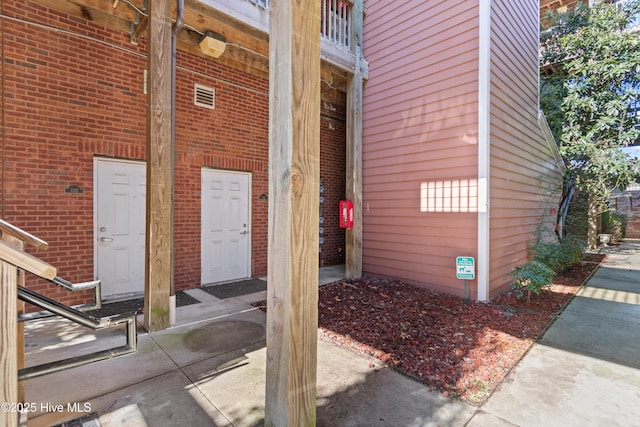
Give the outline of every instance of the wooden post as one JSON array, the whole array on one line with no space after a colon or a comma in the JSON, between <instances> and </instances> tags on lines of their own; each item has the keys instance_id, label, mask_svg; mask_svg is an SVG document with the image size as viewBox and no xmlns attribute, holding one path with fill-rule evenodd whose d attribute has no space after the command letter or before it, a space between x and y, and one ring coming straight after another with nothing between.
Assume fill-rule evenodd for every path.
<instances>
[{"instance_id":1,"label":"wooden post","mask_svg":"<svg viewBox=\"0 0 640 427\"><path fill-rule=\"evenodd\" d=\"M17 343L17 267L3 260L0 260L0 368L3 380L0 385L0 403L16 404L19 402L17 374L18 376ZM9 410L0 410L0 425L10 427L17 426L19 413Z\"/></svg>"},{"instance_id":2,"label":"wooden post","mask_svg":"<svg viewBox=\"0 0 640 427\"><path fill-rule=\"evenodd\" d=\"M169 303L171 283L171 245L172 237L171 216L172 209L171 184L172 171L171 158L171 89L172 39L171 0L150 0L148 68L149 72L147 138L147 170L145 274L145 289L144 320L145 328L149 331L164 329L169 326Z\"/></svg>"},{"instance_id":3,"label":"wooden post","mask_svg":"<svg viewBox=\"0 0 640 427\"><path fill-rule=\"evenodd\" d=\"M1 239L10 246L20 251L24 251L25 244L29 244L39 249L48 249L48 244L44 241L5 221L0 219L0 231ZM18 321L17 326L17 339L16 343L17 349L17 366L19 370L25 367L24 323ZM25 402L25 393L24 382L18 382L18 402ZM25 273L24 269L17 269L17 284L21 286L25 286ZM17 299L17 294L16 292L17 311L17 315L25 313L25 303Z\"/></svg>"},{"instance_id":4,"label":"wooden post","mask_svg":"<svg viewBox=\"0 0 640 427\"><path fill-rule=\"evenodd\" d=\"M16 347L17 355L17 366L19 370L25 367L25 352L24 329L24 322L17 322L17 329ZM6 233L2 233L2 240L20 251L24 251L24 242ZM21 380L18 384L18 402L25 402L25 391L24 382ZM17 285L24 287L26 281L24 269L17 269ZM22 301L16 298L17 315L24 314L25 312L25 303Z\"/></svg>"},{"instance_id":5,"label":"wooden post","mask_svg":"<svg viewBox=\"0 0 640 427\"><path fill-rule=\"evenodd\" d=\"M352 30L352 37L356 58L356 68L354 74L348 78L347 95L347 114L346 123L347 127L346 144L346 198L353 203L354 211L354 226L346 231L345 251L346 255L345 264L345 277L352 279L362 277L362 235L363 231L362 218L362 107L363 73L359 65L362 58L363 10L363 0L355 0L353 4L352 15L355 21Z\"/></svg>"},{"instance_id":6,"label":"wooden post","mask_svg":"<svg viewBox=\"0 0 640 427\"><path fill-rule=\"evenodd\" d=\"M48 244L44 241L5 221L0 219L0 233L2 241L10 247L20 251L24 251L25 244L29 244L39 249L48 249ZM17 356L17 368L21 369L25 367L24 342L24 323L18 321L17 326L16 348ZM25 402L25 393L24 382L18 382L17 397L17 402ZM25 270L21 268L17 270L17 285L25 286ZM16 292L16 315L25 313L25 303L17 299L17 290ZM53 272L53 278L58 273L52 266ZM6 252L9 257L11 257L10 253Z\"/></svg>"},{"instance_id":7,"label":"wooden post","mask_svg":"<svg viewBox=\"0 0 640 427\"><path fill-rule=\"evenodd\" d=\"M265 426L315 426L316 408L318 265L320 99L320 3L316 0L272 0L270 7L270 100L268 271L267 332L267 358L265 420Z\"/></svg>"}]
</instances>

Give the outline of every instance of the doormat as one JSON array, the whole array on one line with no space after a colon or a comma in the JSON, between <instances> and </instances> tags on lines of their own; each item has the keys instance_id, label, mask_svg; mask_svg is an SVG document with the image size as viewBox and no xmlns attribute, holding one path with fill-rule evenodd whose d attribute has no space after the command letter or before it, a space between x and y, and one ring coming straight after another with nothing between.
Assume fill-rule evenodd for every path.
<instances>
[{"instance_id":1,"label":"doormat","mask_svg":"<svg viewBox=\"0 0 640 427\"><path fill-rule=\"evenodd\" d=\"M217 285L202 287L201 289L219 299L225 299L245 295L267 290L267 282L260 279L251 279L221 285Z\"/></svg>"},{"instance_id":2,"label":"doormat","mask_svg":"<svg viewBox=\"0 0 640 427\"><path fill-rule=\"evenodd\" d=\"M98 318L110 316L117 314L136 312L137 315L143 312L144 302L144 298L140 297L131 299L102 304L102 308L88 311L86 313ZM200 303L200 301L186 293L182 291L178 291L176 294L176 307L180 307L198 303Z\"/></svg>"}]
</instances>

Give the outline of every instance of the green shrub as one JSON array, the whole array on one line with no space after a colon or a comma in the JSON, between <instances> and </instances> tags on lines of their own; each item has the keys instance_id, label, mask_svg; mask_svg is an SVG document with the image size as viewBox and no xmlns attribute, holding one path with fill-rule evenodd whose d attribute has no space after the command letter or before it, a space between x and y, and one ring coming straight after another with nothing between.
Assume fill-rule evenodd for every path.
<instances>
[{"instance_id":1,"label":"green shrub","mask_svg":"<svg viewBox=\"0 0 640 427\"><path fill-rule=\"evenodd\" d=\"M527 297L527 304L529 304L532 293L539 295L542 290L550 288L553 278L555 274L553 270L543 263L538 261L532 260L525 264L516 266L508 275L514 279L513 289L519 299L526 293Z\"/></svg>"},{"instance_id":2,"label":"green shrub","mask_svg":"<svg viewBox=\"0 0 640 427\"><path fill-rule=\"evenodd\" d=\"M561 272L578 263L581 259L584 248L583 243L578 239L572 236L567 236L558 243L537 242L531 249L531 255L533 260L543 263L548 267L555 272Z\"/></svg>"},{"instance_id":3,"label":"green shrub","mask_svg":"<svg viewBox=\"0 0 640 427\"><path fill-rule=\"evenodd\" d=\"M615 212L605 212L602 216L602 232L605 234L612 234L612 242L619 242L624 238L626 230L627 220L627 216L623 214Z\"/></svg>"}]
</instances>

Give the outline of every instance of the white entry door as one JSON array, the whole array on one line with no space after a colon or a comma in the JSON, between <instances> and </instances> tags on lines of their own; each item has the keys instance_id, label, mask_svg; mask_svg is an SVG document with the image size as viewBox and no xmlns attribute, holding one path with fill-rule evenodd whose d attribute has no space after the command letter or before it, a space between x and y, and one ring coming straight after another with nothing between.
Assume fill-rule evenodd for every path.
<instances>
[{"instance_id":1,"label":"white entry door","mask_svg":"<svg viewBox=\"0 0 640 427\"><path fill-rule=\"evenodd\" d=\"M96 279L101 280L102 296L106 298L144 292L145 215L146 205L146 168L145 163L96 159L94 166L94 194L95 199L94 222Z\"/></svg>"},{"instance_id":2,"label":"white entry door","mask_svg":"<svg viewBox=\"0 0 640 427\"><path fill-rule=\"evenodd\" d=\"M201 284L207 284L225 282L250 277L250 250L250 174L235 172L206 169L202 169L201 222Z\"/></svg>"}]
</instances>

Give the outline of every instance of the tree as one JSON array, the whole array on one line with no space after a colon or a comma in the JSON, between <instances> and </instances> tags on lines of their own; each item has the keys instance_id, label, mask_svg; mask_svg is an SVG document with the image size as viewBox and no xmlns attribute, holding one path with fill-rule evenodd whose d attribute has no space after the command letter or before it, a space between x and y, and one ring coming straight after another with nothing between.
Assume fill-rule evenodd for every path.
<instances>
[{"instance_id":1,"label":"tree","mask_svg":"<svg viewBox=\"0 0 640 427\"><path fill-rule=\"evenodd\" d=\"M640 1L633 0L620 7L607 3L598 3L590 7L582 3L564 14L552 13L548 16L548 24L541 32L541 105L567 165L567 179L575 182L577 189L589 194L589 228L588 243L591 248L595 246L597 237L596 218L607 210L610 191L615 188L623 189L636 179L640 170L640 162L626 155L621 149L639 140L640 132L638 117L630 114L630 108L640 97L640 34L627 30L629 19L640 11Z\"/></svg>"}]
</instances>

